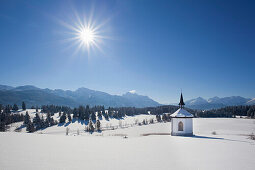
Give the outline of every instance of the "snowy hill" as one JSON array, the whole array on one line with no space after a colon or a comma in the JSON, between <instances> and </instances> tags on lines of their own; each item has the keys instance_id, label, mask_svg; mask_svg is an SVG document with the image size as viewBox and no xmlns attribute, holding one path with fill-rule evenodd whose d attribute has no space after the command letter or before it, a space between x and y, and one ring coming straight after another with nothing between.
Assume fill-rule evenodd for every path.
<instances>
[{"instance_id":1,"label":"snowy hill","mask_svg":"<svg viewBox=\"0 0 255 170\"><path fill-rule=\"evenodd\" d=\"M109 120L106 120L103 116L101 120L100 118L101 128L103 133L109 133L106 131L127 128L137 126L141 126L143 123L143 121L146 121L148 125L150 121L156 122L156 116L154 115L137 115L135 116L126 116L121 119L109 118ZM48 134L58 134L62 135L66 133L66 128L69 128L70 132L70 134L77 134L77 130L84 134L85 127L88 126L88 121L81 120L75 119L71 119L73 120L69 123L67 119L66 122L62 124L58 124L54 126L48 127L44 129L37 131L33 133ZM25 133L27 132L25 126L23 126L23 122L17 122L19 123L15 123L11 124L10 129L7 131L14 132L18 130L19 128L19 132L23 132ZM35 117L36 111L35 109L28 109L25 111L20 110L17 112L13 114L21 114L25 115L27 111L29 115L31 120ZM59 122L60 117L59 113L55 113L52 117L53 117L53 119ZM46 113L40 113L40 108L38 113L41 118L42 116L45 120L47 115ZM97 136L97 133L93 134ZM73 114L71 114L72 118Z\"/></svg>"},{"instance_id":2,"label":"snowy hill","mask_svg":"<svg viewBox=\"0 0 255 170\"><path fill-rule=\"evenodd\" d=\"M85 132L81 129L78 136L77 132L78 124L82 129L85 126L80 123L76 122L61 126L54 126L38 132L34 133L0 132L0 138L1 142L0 149L0 169L10 170L19 169L35 169L39 170L50 169L85 169L83 168L98 170L103 169L108 170L117 169L128 170L132 169L136 170L141 169L152 170L156 169L167 170L171 169L180 170L185 169L194 170L201 169L212 170L216 169L221 170L227 169L236 170L242 169L251 170L255 168L254 160L255 154L254 149L255 141L251 140L248 135L255 132L255 123L253 119L213 118L206 119L202 118L194 118L194 137L169 136L171 129L171 123L157 123L140 126L134 126L127 128L121 128L100 132L96 132L92 134ZM132 118L127 118L127 122L132 122L137 118L142 120L146 117L149 119L151 115L139 115ZM68 126L71 132L66 137L65 130ZM110 119L109 124L118 125L118 121L114 122ZM29 110L30 115L34 114L33 110ZM127 135L127 139L122 137Z\"/></svg>"}]
</instances>

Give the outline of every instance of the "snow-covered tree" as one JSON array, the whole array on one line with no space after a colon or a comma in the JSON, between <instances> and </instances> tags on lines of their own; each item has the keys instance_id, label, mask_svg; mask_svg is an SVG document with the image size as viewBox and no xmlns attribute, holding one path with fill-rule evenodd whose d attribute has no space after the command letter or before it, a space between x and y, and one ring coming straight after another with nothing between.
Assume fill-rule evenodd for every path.
<instances>
[{"instance_id":1,"label":"snow-covered tree","mask_svg":"<svg viewBox=\"0 0 255 170\"><path fill-rule=\"evenodd\" d=\"M93 131L94 133L94 129L96 128L94 128L92 120L90 118L88 126L88 131L92 133Z\"/></svg>"},{"instance_id":2,"label":"snow-covered tree","mask_svg":"<svg viewBox=\"0 0 255 170\"><path fill-rule=\"evenodd\" d=\"M101 129L101 124L99 120L97 120L96 125L97 131L100 131Z\"/></svg>"},{"instance_id":3,"label":"snow-covered tree","mask_svg":"<svg viewBox=\"0 0 255 170\"><path fill-rule=\"evenodd\" d=\"M67 126L66 131L66 135L70 134L69 133L69 128Z\"/></svg>"},{"instance_id":4,"label":"snow-covered tree","mask_svg":"<svg viewBox=\"0 0 255 170\"><path fill-rule=\"evenodd\" d=\"M119 120L119 127L122 128L122 122L123 121Z\"/></svg>"}]
</instances>

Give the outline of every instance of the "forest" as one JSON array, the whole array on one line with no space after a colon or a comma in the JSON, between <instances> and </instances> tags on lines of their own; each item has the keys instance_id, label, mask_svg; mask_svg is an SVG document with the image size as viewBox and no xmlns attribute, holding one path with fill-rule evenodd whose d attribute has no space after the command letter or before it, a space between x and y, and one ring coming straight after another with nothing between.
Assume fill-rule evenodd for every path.
<instances>
[{"instance_id":1,"label":"forest","mask_svg":"<svg viewBox=\"0 0 255 170\"><path fill-rule=\"evenodd\" d=\"M169 105L154 107L137 108L133 107L110 107L106 108L103 106L94 106L90 107L89 105L83 106L82 105L77 108L72 108L65 106L47 105L43 105L40 107L36 106L32 106L31 109L35 109L35 116L32 121L30 117L27 112L25 115L19 114L19 110L17 104L11 105L5 105L0 104L0 131L5 131L8 126L12 123L24 121L24 125L27 129L27 131L31 132L61 123L63 123L67 120L70 121L73 119L78 119L88 121L90 126L89 125L88 130L94 130L93 121L95 125L100 130L100 120L103 116L106 120L113 119L120 119L126 116L133 116L143 114L147 114L156 115L157 121L170 121L171 117L169 116L176 111L180 107L176 106ZM251 106L247 105L245 106L230 106L218 109L206 110L193 110L188 108L184 108L195 116L193 117L214 118L219 117L230 118L234 118L237 116L244 116L250 118L255 118L255 105ZM55 113L59 113L59 121L54 120L52 117ZM46 114L46 118L39 116L39 109L41 109L40 112ZM26 105L23 101L21 110L26 111Z\"/></svg>"}]
</instances>

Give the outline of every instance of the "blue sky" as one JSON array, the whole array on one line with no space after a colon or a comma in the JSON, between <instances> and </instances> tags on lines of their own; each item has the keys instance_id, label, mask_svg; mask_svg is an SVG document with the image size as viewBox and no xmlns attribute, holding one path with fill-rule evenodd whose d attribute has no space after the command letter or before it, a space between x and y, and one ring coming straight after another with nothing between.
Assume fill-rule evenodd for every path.
<instances>
[{"instance_id":1,"label":"blue sky","mask_svg":"<svg viewBox=\"0 0 255 170\"><path fill-rule=\"evenodd\" d=\"M201 96L207 98L215 96L220 97L238 95L251 98L255 96L255 22L254 1L162 1L139 0L97 1L56 1L46 0L40 1L0 0L0 57L1 61L0 84L16 86L29 84L44 88L50 88L75 89L81 87L85 87L114 94L122 94L133 89L140 94L147 95L162 103L173 103L178 101L181 87L184 94L184 99L189 99ZM77 44L73 41L64 41L68 38L72 38L71 30L62 23L73 25L77 22L77 14L81 19L91 17L95 25L100 25L100 35L107 37L99 44L100 50L95 48L88 53L84 48L76 52Z\"/></svg>"}]
</instances>

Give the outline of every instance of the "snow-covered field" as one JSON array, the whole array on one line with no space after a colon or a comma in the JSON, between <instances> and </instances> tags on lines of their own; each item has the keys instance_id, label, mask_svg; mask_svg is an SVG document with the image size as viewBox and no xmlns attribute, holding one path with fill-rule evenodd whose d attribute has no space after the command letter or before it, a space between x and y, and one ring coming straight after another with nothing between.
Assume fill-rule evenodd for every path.
<instances>
[{"instance_id":1,"label":"snow-covered field","mask_svg":"<svg viewBox=\"0 0 255 170\"><path fill-rule=\"evenodd\" d=\"M167 170L172 169L244 169L255 169L255 141L249 139L247 135L255 132L255 120L247 119L243 119L213 118L209 119L205 118L194 118L194 137L184 137L170 136L170 123L159 123L140 126L134 124L136 121L149 120L156 117L150 115L141 115L133 117L127 117L120 123L130 127L121 129L119 120L101 121L103 126L116 126L116 130L107 130L97 133L90 134L83 132L85 125L76 121L60 126L53 126L33 134L12 132L15 126L19 126L19 122L13 125L9 132L0 133L0 169L62 169L103 169L108 170L119 169L123 170L138 169L154 170L159 169ZM70 132L68 136L65 135L66 127L70 127ZM77 128L81 133L77 136ZM129 137L123 139L123 134ZM217 135L212 135L213 131Z\"/></svg>"}]
</instances>

